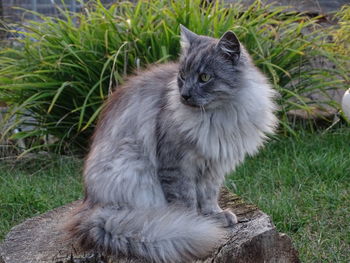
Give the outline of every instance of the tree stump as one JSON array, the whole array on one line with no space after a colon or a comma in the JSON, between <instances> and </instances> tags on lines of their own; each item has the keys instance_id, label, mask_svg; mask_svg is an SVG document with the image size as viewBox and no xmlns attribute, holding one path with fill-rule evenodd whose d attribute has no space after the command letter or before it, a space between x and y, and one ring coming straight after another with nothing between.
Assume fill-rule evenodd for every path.
<instances>
[{"instance_id":1,"label":"tree stump","mask_svg":"<svg viewBox=\"0 0 350 263\"><path fill-rule=\"evenodd\" d=\"M76 201L72 203L55 209L37 217L31 218L16 226L9 232L4 241L0 246L0 263L17 263L40 262L71 263L111 263L115 262L124 263L140 263L140 260L128 258L118 259L93 252L95 251L85 252L77 251L73 244L63 238L64 234L62 227L66 220L72 210L79 205L81 201ZM295 263L300 262L298 258L298 253L293 247L291 240L287 235L278 233L269 216L259 210L256 206L245 204L239 196L234 195L223 189L220 199L220 205L224 208L229 208L238 215L239 222L230 232L226 242L219 247L205 260L196 262L219 263L229 262L242 263L276 262L285 263Z\"/></svg>"}]
</instances>

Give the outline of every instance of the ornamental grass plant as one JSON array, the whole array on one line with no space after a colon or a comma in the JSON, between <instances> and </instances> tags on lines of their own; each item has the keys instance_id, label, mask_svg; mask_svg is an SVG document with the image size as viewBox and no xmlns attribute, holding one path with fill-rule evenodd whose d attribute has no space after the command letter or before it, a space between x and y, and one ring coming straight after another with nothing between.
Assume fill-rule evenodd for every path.
<instances>
[{"instance_id":1,"label":"ornamental grass plant","mask_svg":"<svg viewBox=\"0 0 350 263\"><path fill-rule=\"evenodd\" d=\"M25 151L42 150L52 150L62 152L85 152L97 118L101 110L102 103L114 89L118 89L127 75L152 63L160 63L177 59L179 52L179 25L182 24L198 34L220 37L227 30L234 31L253 57L257 65L267 76L280 95L277 99L279 104L280 130L286 134L293 133L296 128L288 119L288 112L297 109L309 112L318 104L338 108L337 104L330 98L320 102L315 102L306 95L315 91L326 94L327 89L346 88L349 70L343 64L344 58L334 49L330 48L333 44L329 41L331 29L324 29L318 22L320 17L312 17L288 11L285 7L275 7L263 5L258 0L246 9L241 4L225 4L219 1L204 5L202 0L190 0L169 1L161 0L149 1L141 0L136 3L122 1L106 7L98 0L83 4L82 12L73 13L66 9L57 7L60 13L60 17L51 17L36 13L38 20L30 20L16 26L21 31L8 29L8 33L19 35L13 42L0 50L0 101L6 102L9 107L8 114L2 119L1 132L3 137L10 136L15 139L30 139L30 148ZM334 64L334 68L318 68L311 66L314 58L322 58ZM21 131L13 135L14 128L28 125L35 128Z\"/></svg>"}]
</instances>

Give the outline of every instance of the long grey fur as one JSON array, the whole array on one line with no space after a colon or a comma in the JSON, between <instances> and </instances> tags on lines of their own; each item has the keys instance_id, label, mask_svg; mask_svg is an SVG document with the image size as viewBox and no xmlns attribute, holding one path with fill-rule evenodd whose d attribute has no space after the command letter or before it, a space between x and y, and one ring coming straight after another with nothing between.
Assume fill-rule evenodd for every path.
<instances>
[{"instance_id":1,"label":"long grey fur","mask_svg":"<svg viewBox=\"0 0 350 263\"><path fill-rule=\"evenodd\" d=\"M226 32L220 40L197 35L182 26L181 40L182 52L179 62L153 66L131 77L113 93L106 103L95 132L90 152L86 160L84 169L85 199L81 208L74 213L67 227L71 235L84 249L92 249L116 255L141 257L152 262L183 262L206 257L225 237L226 229L238 221L232 212L222 210L217 203L219 190L223 183L225 174L229 173L248 155L255 154L266 138L266 134L272 133L276 125L275 106L273 102L274 92L263 75L253 64L247 52L232 32Z\"/></svg>"}]
</instances>

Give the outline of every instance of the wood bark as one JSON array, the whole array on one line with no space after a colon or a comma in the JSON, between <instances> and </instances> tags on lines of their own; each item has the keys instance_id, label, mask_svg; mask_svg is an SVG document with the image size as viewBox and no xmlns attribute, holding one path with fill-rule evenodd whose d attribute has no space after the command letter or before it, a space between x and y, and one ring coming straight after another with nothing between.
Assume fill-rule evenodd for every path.
<instances>
[{"instance_id":1,"label":"wood bark","mask_svg":"<svg viewBox=\"0 0 350 263\"><path fill-rule=\"evenodd\" d=\"M16 226L9 232L4 241L0 246L0 263L17 263L40 262L71 263L141 263L141 260L129 258L117 259L110 256L103 255L90 251L86 252L78 251L70 241L64 239L64 231L62 231L62 226L70 215L71 210L78 206L81 201L76 201L72 203L55 209L37 217L31 218ZM225 243L220 246L205 260L196 262L217 263L224 263L228 262L243 263L261 263L265 262L295 263L300 262L298 258L298 253L293 247L291 240L287 235L278 233L269 216L262 212L255 206L244 203L241 198L228 192L227 190L223 189L220 199L220 203L221 207L230 209L238 215L239 222L236 226L232 228Z\"/></svg>"}]
</instances>

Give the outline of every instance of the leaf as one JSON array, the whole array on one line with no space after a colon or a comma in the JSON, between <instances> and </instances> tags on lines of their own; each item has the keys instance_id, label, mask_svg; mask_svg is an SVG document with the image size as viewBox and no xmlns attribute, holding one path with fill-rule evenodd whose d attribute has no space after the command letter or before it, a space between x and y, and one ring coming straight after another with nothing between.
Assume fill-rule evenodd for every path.
<instances>
[{"instance_id":1,"label":"leaf","mask_svg":"<svg viewBox=\"0 0 350 263\"><path fill-rule=\"evenodd\" d=\"M58 98L66 87L71 85L71 83L69 82L64 82L58 89L56 93L55 94L54 98L53 98L51 103L47 111L49 113L50 113L56 102Z\"/></svg>"}]
</instances>

